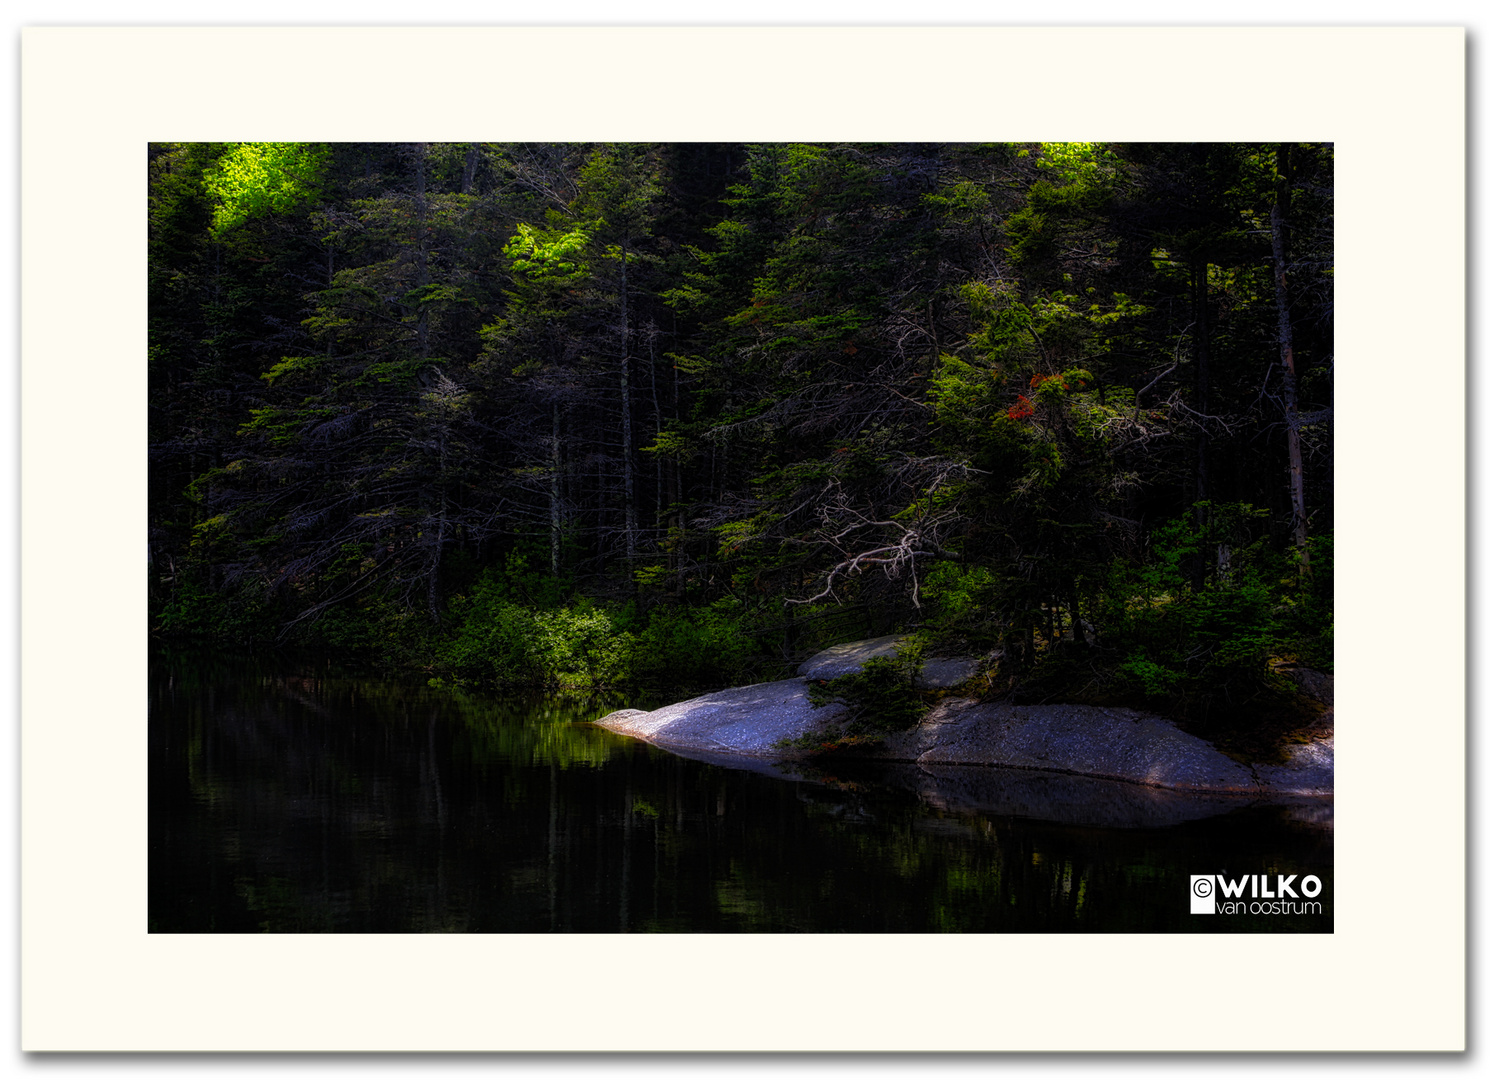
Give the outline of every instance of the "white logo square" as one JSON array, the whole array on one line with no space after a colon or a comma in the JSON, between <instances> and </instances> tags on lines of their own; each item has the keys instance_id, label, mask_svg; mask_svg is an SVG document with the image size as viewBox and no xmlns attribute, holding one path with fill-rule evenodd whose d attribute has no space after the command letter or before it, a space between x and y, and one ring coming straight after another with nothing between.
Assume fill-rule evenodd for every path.
<instances>
[{"instance_id":1,"label":"white logo square","mask_svg":"<svg viewBox=\"0 0 1494 1080\"><path fill-rule=\"evenodd\" d=\"M1190 914L1214 914L1216 910L1215 905L1215 875L1190 875Z\"/></svg>"}]
</instances>

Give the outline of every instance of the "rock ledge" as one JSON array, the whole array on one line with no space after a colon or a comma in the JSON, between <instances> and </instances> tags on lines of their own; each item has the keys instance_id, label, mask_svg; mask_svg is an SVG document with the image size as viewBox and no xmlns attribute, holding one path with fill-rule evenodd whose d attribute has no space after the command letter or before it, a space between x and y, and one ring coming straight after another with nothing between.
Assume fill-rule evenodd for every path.
<instances>
[{"instance_id":1,"label":"rock ledge","mask_svg":"<svg viewBox=\"0 0 1494 1080\"><path fill-rule=\"evenodd\" d=\"M913 763L927 771L953 766L994 766L1087 777L1184 792L1250 796L1331 796L1333 791L1333 734L1294 748L1285 765L1243 765L1163 718L1129 709L1065 705L1017 706L950 697L939 704L916 728L889 737L865 756L887 762ZM648 712L621 709L596 721L600 726L681 753L727 763L739 758L748 767L787 757L780 742L822 732L830 740L846 710L837 704L816 710L809 705L806 679L828 679L857 670L871 656L892 654L900 638L890 637L838 646L816 655L800 667L801 678L724 690ZM949 666L935 670L933 686L958 685L977 671L976 660L931 661Z\"/></svg>"}]
</instances>

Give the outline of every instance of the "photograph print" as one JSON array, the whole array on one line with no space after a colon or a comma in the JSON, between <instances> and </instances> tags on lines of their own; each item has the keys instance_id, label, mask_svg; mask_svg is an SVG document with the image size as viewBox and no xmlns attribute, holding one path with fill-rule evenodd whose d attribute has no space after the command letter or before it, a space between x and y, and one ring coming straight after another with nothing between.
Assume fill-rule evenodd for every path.
<instances>
[{"instance_id":1,"label":"photograph print","mask_svg":"<svg viewBox=\"0 0 1494 1080\"><path fill-rule=\"evenodd\" d=\"M347 143L154 143L149 146L149 927L151 933L1333 933L1334 145L1323 143Z\"/></svg>"}]
</instances>

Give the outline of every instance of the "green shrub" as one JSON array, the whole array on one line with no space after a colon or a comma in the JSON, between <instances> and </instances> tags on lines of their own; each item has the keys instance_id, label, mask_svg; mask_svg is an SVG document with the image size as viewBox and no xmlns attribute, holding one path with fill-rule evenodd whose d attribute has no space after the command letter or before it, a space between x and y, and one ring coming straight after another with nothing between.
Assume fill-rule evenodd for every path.
<instances>
[{"instance_id":1,"label":"green shrub","mask_svg":"<svg viewBox=\"0 0 1494 1080\"><path fill-rule=\"evenodd\" d=\"M1291 640L1292 660L1327 673L1334 670L1334 584L1333 533L1329 533L1309 539L1310 574L1304 579L1296 573L1297 558L1294 551L1287 558L1290 564L1282 568L1282 576L1294 584L1285 599L1279 616Z\"/></svg>"},{"instance_id":2,"label":"green shrub","mask_svg":"<svg viewBox=\"0 0 1494 1080\"><path fill-rule=\"evenodd\" d=\"M609 614L584 601L563 607L564 582L529 570L523 556L511 555L502 569L483 572L467 595L453 598L448 605L448 622L453 628L450 638L436 650L436 667L460 681L486 685L565 686L606 684L616 678L621 645Z\"/></svg>"},{"instance_id":3,"label":"green shrub","mask_svg":"<svg viewBox=\"0 0 1494 1080\"><path fill-rule=\"evenodd\" d=\"M584 600L569 608L530 613L535 634L533 649L547 682L569 685L586 684L598 686L611 684L623 674L622 660L631 636L617 631L609 614Z\"/></svg>"},{"instance_id":4,"label":"green shrub","mask_svg":"<svg viewBox=\"0 0 1494 1080\"><path fill-rule=\"evenodd\" d=\"M855 735L866 731L885 732L901 731L918 723L929 708L914 684L923 665L924 646L915 640L900 647L895 657L875 657L865 662L860 672L848 674L822 683L810 683L808 696L812 707L819 708L837 702L844 704L849 712L846 734Z\"/></svg>"},{"instance_id":5,"label":"green shrub","mask_svg":"<svg viewBox=\"0 0 1494 1080\"><path fill-rule=\"evenodd\" d=\"M696 687L732 684L747 676L755 650L752 640L743 632L735 601L728 600L706 609L689 609L661 606L650 611L646 625L624 647L623 665L628 679L637 682Z\"/></svg>"},{"instance_id":6,"label":"green shrub","mask_svg":"<svg viewBox=\"0 0 1494 1080\"><path fill-rule=\"evenodd\" d=\"M529 571L523 559L510 558L504 568L483 573L466 596L455 597L448 606L450 637L438 650L436 667L456 680L489 685L605 686L625 683L692 687L731 684L752 670L756 647L744 629L740 602L728 599L701 610L662 605L641 616L634 604L606 607L584 598L566 601L560 581Z\"/></svg>"},{"instance_id":7,"label":"green shrub","mask_svg":"<svg viewBox=\"0 0 1494 1080\"><path fill-rule=\"evenodd\" d=\"M536 612L511 601L482 594L462 606L463 619L455 637L438 651L437 665L458 679L488 685L570 686L585 685L599 686L613 683L620 673L620 660L626 648L626 635L618 635L608 614L584 602L571 607Z\"/></svg>"},{"instance_id":8,"label":"green shrub","mask_svg":"<svg viewBox=\"0 0 1494 1080\"><path fill-rule=\"evenodd\" d=\"M152 630L169 639L249 645L273 636L276 628L275 613L263 590L254 583L230 587L210 588L189 572L155 614Z\"/></svg>"},{"instance_id":9,"label":"green shrub","mask_svg":"<svg viewBox=\"0 0 1494 1080\"><path fill-rule=\"evenodd\" d=\"M1138 650L1116 667L1117 674L1139 689L1143 696L1149 699L1160 699L1169 696L1184 677L1183 673L1163 666L1149 659L1144 652Z\"/></svg>"},{"instance_id":10,"label":"green shrub","mask_svg":"<svg viewBox=\"0 0 1494 1080\"><path fill-rule=\"evenodd\" d=\"M534 646L536 637L533 614L509 601L480 598L465 606L464 617L455 638L438 651L438 665L461 680L484 684L541 684L545 681L543 661Z\"/></svg>"}]
</instances>

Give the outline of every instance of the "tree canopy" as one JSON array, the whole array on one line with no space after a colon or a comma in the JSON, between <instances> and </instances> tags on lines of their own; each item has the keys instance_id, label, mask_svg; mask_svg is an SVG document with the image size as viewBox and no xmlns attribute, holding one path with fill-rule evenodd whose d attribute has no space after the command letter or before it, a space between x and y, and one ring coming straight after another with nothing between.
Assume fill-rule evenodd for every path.
<instances>
[{"instance_id":1,"label":"tree canopy","mask_svg":"<svg viewBox=\"0 0 1494 1080\"><path fill-rule=\"evenodd\" d=\"M158 634L346 650L463 679L769 678L814 647L858 634L909 628L991 659L990 693L1143 702L1201 716L1254 706L1272 693L1275 665L1332 665L1333 147L1318 144L154 144L150 152L151 601Z\"/></svg>"}]
</instances>

